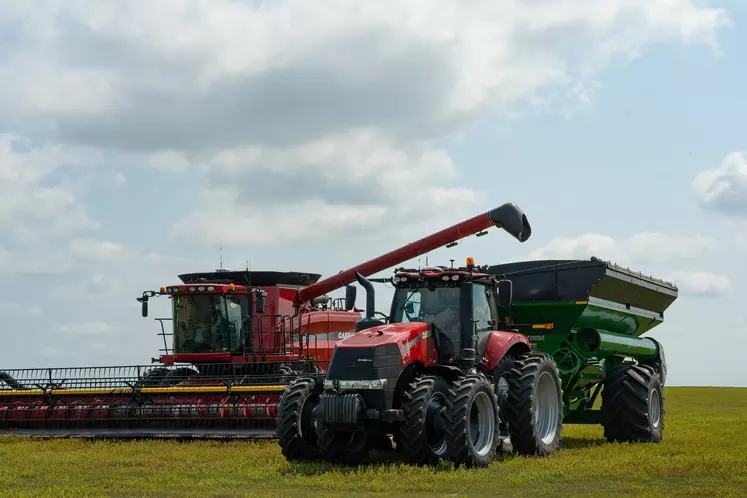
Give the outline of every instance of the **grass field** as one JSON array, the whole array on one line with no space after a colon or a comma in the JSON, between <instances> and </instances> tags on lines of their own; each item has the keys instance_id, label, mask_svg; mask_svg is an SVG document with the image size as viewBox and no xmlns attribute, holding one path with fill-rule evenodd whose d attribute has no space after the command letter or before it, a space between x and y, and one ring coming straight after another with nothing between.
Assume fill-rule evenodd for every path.
<instances>
[{"instance_id":1,"label":"grass field","mask_svg":"<svg viewBox=\"0 0 747 498\"><path fill-rule=\"evenodd\" d=\"M0 488L3 496L312 496L355 496L377 494L417 496L572 496L747 496L747 388L666 388L665 440L662 444L616 445L604 443L601 426L565 426L562 450L548 458L506 457L481 470L455 470L447 463L435 469L408 467L385 455L374 455L373 462L353 469L317 463L289 464L282 458L275 441L247 442L90 442L79 440L46 440L0 439Z\"/></svg>"}]
</instances>

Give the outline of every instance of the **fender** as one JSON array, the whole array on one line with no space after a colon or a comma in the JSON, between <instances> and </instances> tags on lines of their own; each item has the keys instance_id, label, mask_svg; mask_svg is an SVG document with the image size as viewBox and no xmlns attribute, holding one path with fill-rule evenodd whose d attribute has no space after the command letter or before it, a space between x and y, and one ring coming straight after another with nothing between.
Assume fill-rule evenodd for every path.
<instances>
[{"instance_id":1,"label":"fender","mask_svg":"<svg viewBox=\"0 0 747 498\"><path fill-rule=\"evenodd\" d=\"M516 332L498 331L492 331L485 340L485 345L483 357L486 362L484 372L490 372L495 368L509 350L514 349L521 353L527 352L531 351L531 345L525 335Z\"/></svg>"}]
</instances>

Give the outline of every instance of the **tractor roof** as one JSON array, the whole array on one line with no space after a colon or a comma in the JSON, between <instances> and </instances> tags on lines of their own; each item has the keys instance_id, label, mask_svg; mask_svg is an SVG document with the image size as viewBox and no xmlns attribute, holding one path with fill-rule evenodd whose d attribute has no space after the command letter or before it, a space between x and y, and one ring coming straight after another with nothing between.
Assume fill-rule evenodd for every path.
<instances>
[{"instance_id":1,"label":"tractor roof","mask_svg":"<svg viewBox=\"0 0 747 498\"><path fill-rule=\"evenodd\" d=\"M405 285L415 283L429 283L445 285L466 281L485 283L489 283L495 280L495 276L485 273L486 267L477 267L469 268L465 267L453 268L449 268L442 266L436 266L419 269L410 269L400 268L395 271L393 282L395 284Z\"/></svg>"},{"instance_id":2,"label":"tractor roof","mask_svg":"<svg viewBox=\"0 0 747 498\"><path fill-rule=\"evenodd\" d=\"M321 276L320 274L300 272L256 271L242 270L238 271L222 270L217 270L212 272L188 273L179 275L179 278L186 284L210 283L219 284L230 284L261 287L278 286L303 287L317 282Z\"/></svg>"}]
</instances>

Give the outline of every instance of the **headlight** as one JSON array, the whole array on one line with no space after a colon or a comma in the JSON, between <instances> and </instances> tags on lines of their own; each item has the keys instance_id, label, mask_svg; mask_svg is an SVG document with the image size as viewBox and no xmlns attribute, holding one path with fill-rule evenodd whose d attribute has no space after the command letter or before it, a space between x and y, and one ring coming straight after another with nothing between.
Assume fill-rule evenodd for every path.
<instances>
[{"instance_id":1,"label":"headlight","mask_svg":"<svg viewBox=\"0 0 747 498\"><path fill-rule=\"evenodd\" d=\"M375 379L371 380L341 380L337 381L327 380L324 381L324 389L331 390L335 388L335 384L338 384L340 389L345 390L363 389L376 390L381 390L386 388L387 384L387 379Z\"/></svg>"}]
</instances>

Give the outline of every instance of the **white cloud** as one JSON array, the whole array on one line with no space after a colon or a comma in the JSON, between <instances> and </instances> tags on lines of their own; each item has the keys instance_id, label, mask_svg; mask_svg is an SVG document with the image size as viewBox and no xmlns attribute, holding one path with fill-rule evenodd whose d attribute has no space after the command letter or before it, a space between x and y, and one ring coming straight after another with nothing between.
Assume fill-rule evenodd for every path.
<instances>
[{"instance_id":1,"label":"white cloud","mask_svg":"<svg viewBox=\"0 0 747 498\"><path fill-rule=\"evenodd\" d=\"M675 272L667 277L666 279L675 283L682 295L696 297L715 298L723 296L731 290L731 283L728 277L721 275L705 272Z\"/></svg>"},{"instance_id":2,"label":"white cloud","mask_svg":"<svg viewBox=\"0 0 747 498\"><path fill-rule=\"evenodd\" d=\"M117 328L103 321L89 321L85 322L58 326L58 330L62 333L77 336L84 336L93 337L113 335L120 333Z\"/></svg>"},{"instance_id":3,"label":"white cloud","mask_svg":"<svg viewBox=\"0 0 747 498\"><path fill-rule=\"evenodd\" d=\"M26 304L10 301L0 302L0 313L6 314L5 313L21 315L26 317L31 316L39 316L43 315L43 311L40 306L33 304Z\"/></svg>"},{"instance_id":4,"label":"white cloud","mask_svg":"<svg viewBox=\"0 0 747 498\"><path fill-rule=\"evenodd\" d=\"M731 153L725 156L718 167L702 171L694 178L692 186L697 200L702 207L731 214L747 216L747 159L742 151Z\"/></svg>"},{"instance_id":5,"label":"white cloud","mask_svg":"<svg viewBox=\"0 0 747 498\"><path fill-rule=\"evenodd\" d=\"M642 232L621 240L617 240L608 236L597 234L586 234L576 237L555 237L544 247L531 251L529 255L529 259L587 259L593 256L612 261L622 265L645 263L659 263L674 260L692 259L702 256L715 247L714 241L709 238L701 236L687 236L671 235L658 232Z\"/></svg>"}]
</instances>

